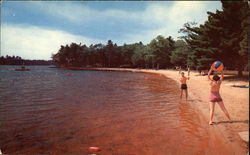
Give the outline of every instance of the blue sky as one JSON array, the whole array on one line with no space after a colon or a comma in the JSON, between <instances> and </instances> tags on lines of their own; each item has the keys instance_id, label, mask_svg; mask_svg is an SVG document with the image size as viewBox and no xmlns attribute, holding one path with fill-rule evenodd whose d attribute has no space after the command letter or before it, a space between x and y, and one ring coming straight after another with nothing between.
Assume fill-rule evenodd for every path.
<instances>
[{"instance_id":1,"label":"blue sky","mask_svg":"<svg viewBox=\"0 0 250 155\"><path fill-rule=\"evenodd\" d=\"M1 55L17 55L27 59L42 59L49 60L52 53L56 53L60 46L74 42L88 45L92 44L101 43L106 44L109 39L120 45L142 41L145 45L158 35L162 35L166 37L171 36L175 39L179 36L178 31L186 21L195 21L201 24L207 19L206 11L212 11L221 10L221 2L217 1L107 1L26 1L3 1L1 8Z\"/></svg>"}]
</instances>

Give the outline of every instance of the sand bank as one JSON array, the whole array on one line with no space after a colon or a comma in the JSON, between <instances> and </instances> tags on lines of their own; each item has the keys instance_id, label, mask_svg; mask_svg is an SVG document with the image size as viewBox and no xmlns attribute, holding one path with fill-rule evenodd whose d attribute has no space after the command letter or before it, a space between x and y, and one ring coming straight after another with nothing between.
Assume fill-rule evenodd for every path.
<instances>
[{"instance_id":1,"label":"sand bank","mask_svg":"<svg viewBox=\"0 0 250 155\"><path fill-rule=\"evenodd\" d=\"M215 124L211 126L208 125L209 115L209 105L208 101L209 91L209 81L207 80L207 76L201 76L196 72L191 72L191 78L188 82L189 98L187 102L183 100L181 103L185 104L189 104L197 109L200 114L200 117L205 126L206 124L211 137L211 142L218 141L219 143L223 143L227 145L230 150L234 150L233 154L247 154L248 150L247 143L243 141L240 137L238 133L244 131L249 131L249 87L241 87L249 84L248 81L241 81L234 79L233 80L229 78L224 80L222 84L221 91L221 95L224 101L225 105L229 112L233 121L229 123L220 108L216 105L214 120ZM177 84L179 84L179 72L171 70L156 70L140 69L100 68L69 68L72 69L92 70L111 71L127 71L134 72L155 73L163 75L176 81ZM219 144L218 147L219 150Z\"/></svg>"}]
</instances>

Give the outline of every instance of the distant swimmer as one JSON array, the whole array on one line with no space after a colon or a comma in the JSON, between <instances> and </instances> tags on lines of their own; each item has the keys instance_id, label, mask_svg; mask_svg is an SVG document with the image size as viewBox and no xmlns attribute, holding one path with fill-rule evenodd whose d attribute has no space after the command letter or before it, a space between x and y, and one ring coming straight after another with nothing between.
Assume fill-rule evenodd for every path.
<instances>
[{"instance_id":1,"label":"distant swimmer","mask_svg":"<svg viewBox=\"0 0 250 155\"><path fill-rule=\"evenodd\" d=\"M67 76L71 76L73 74L68 72L64 74Z\"/></svg>"},{"instance_id":2,"label":"distant swimmer","mask_svg":"<svg viewBox=\"0 0 250 155\"><path fill-rule=\"evenodd\" d=\"M190 70L188 67L188 77L186 77L184 72L181 72L181 76L179 81L180 81L181 86L180 90L181 89L180 99L182 99L183 89L185 91L186 99L187 100L188 95L187 84L187 80L191 79L190 78Z\"/></svg>"},{"instance_id":3,"label":"distant swimmer","mask_svg":"<svg viewBox=\"0 0 250 155\"><path fill-rule=\"evenodd\" d=\"M214 113L215 105L216 101L218 103L221 109L230 121L231 121L231 119L227 110L225 107L222 99L219 92L222 81L224 77L223 69L221 72L221 77L217 76L219 75L214 75L212 79L210 77L212 70L215 70L213 66L209 69L208 78L210 82L210 94L209 98L210 104L210 116L209 125L212 125L213 123L213 121L212 121Z\"/></svg>"}]
</instances>

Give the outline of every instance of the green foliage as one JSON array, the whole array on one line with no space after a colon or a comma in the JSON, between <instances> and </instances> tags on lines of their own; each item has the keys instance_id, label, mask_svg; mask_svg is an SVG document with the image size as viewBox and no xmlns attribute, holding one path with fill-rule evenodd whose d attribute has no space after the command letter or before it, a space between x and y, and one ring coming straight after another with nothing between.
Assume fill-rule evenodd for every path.
<instances>
[{"instance_id":1,"label":"green foliage","mask_svg":"<svg viewBox=\"0 0 250 155\"><path fill-rule=\"evenodd\" d=\"M85 60L84 57L86 54L85 50L86 51L87 50L85 45L81 46L81 44L72 43L70 46L66 45L67 46L63 46L62 45L57 54L52 55L52 58L55 62L61 64L59 65L76 66L81 66L82 62Z\"/></svg>"},{"instance_id":2,"label":"green foliage","mask_svg":"<svg viewBox=\"0 0 250 155\"><path fill-rule=\"evenodd\" d=\"M187 65L188 61L188 55L190 51L186 43L182 40L178 40L175 42L174 49L171 54L170 57L171 63L179 66L185 67Z\"/></svg>"},{"instance_id":3,"label":"green foliage","mask_svg":"<svg viewBox=\"0 0 250 155\"><path fill-rule=\"evenodd\" d=\"M144 45L139 43L140 44L135 43L137 44L134 44L134 54L132 56L132 60L133 66L140 67L144 67L145 65L145 57L146 53L145 49L146 49Z\"/></svg>"},{"instance_id":4,"label":"green foliage","mask_svg":"<svg viewBox=\"0 0 250 155\"><path fill-rule=\"evenodd\" d=\"M152 59L153 63L157 63L158 68L165 68L170 65L171 65L170 60L170 55L174 48L174 41L171 37L165 38L163 36L159 35L149 43L149 50L152 51Z\"/></svg>"},{"instance_id":5,"label":"green foliage","mask_svg":"<svg viewBox=\"0 0 250 155\"><path fill-rule=\"evenodd\" d=\"M52 60L30 60L24 59L18 56L10 56L6 55L5 57L3 56L0 57L0 65L52 65L54 64Z\"/></svg>"},{"instance_id":6,"label":"green foliage","mask_svg":"<svg viewBox=\"0 0 250 155\"><path fill-rule=\"evenodd\" d=\"M73 43L69 46L61 46L57 53L51 56L52 58L57 64L67 66L81 66L104 67L119 67L123 66L130 67L151 68L155 68L157 63L160 68L171 66L170 59L170 55L174 48L174 41L171 37L165 38L163 36L159 36L154 39L147 45L143 45L142 42L127 45L126 43L122 46L118 46L109 39L106 45L99 44L87 46L85 45L81 46L81 44L77 44Z\"/></svg>"}]
</instances>

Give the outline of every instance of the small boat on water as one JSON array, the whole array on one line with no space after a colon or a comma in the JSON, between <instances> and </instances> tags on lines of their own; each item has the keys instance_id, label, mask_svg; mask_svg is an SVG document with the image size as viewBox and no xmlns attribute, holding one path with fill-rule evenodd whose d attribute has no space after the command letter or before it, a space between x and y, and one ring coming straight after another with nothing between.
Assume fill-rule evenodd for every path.
<instances>
[{"instance_id":1,"label":"small boat on water","mask_svg":"<svg viewBox=\"0 0 250 155\"><path fill-rule=\"evenodd\" d=\"M17 71L31 71L29 70L31 69L25 68L24 63L21 68L16 68L10 69L8 70Z\"/></svg>"},{"instance_id":2,"label":"small boat on water","mask_svg":"<svg viewBox=\"0 0 250 155\"><path fill-rule=\"evenodd\" d=\"M30 69L26 68L18 68L14 69L14 71L30 71Z\"/></svg>"},{"instance_id":3,"label":"small boat on water","mask_svg":"<svg viewBox=\"0 0 250 155\"><path fill-rule=\"evenodd\" d=\"M13 69L9 69L7 70L14 71L30 71L30 69L26 68L11 68Z\"/></svg>"}]
</instances>

